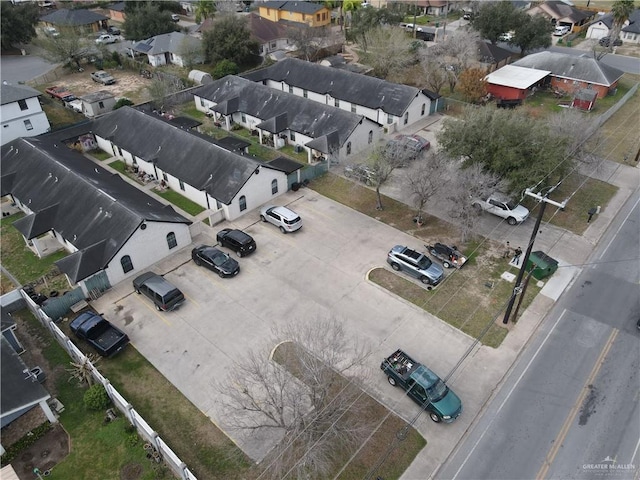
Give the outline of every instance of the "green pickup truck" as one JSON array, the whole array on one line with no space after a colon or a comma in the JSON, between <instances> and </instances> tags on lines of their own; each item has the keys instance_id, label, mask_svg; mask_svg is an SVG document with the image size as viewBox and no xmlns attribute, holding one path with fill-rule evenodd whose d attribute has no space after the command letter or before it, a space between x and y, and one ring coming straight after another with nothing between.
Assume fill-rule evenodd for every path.
<instances>
[{"instance_id":1,"label":"green pickup truck","mask_svg":"<svg viewBox=\"0 0 640 480\"><path fill-rule=\"evenodd\" d=\"M462 403L458 396L433 372L425 366L417 362L399 348L398 350L382 361L380 367L387 376L389 383L393 386L398 386L404 389L408 396L428 412L431 419L435 422L451 423L462 413Z\"/></svg>"}]
</instances>

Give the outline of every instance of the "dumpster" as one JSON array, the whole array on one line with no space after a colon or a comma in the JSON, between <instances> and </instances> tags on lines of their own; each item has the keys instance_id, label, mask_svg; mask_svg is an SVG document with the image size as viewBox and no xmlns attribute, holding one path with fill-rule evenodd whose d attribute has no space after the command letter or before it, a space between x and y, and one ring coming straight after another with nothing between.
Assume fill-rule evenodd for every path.
<instances>
[{"instance_id":1,"label":"dumpster","mask_svg":"<svg viewBox=\"0 0 640 480\"><path fill-rule=\"evenodd\" d=\"M541 280L552 275L558 269L558 261L550 257L541 251L535 251L530 254L526 268L527 272L533 269L532 276L538 280Z\"/></svg>"}]
</instances>

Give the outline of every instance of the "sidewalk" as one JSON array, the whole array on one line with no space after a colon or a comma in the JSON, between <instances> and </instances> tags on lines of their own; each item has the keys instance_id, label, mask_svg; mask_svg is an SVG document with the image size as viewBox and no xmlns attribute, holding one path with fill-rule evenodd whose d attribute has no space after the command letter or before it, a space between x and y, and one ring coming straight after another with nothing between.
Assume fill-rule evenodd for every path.
<instances>
[{"instance_id":1,"label":"sidewalk","mask_svg":"<svg viewBox=\"0 0 640 480\"><path fill-rule=\"evenodd\" d=\"M453 385L462 384L477 393L473 398L464 399L465 412L455 423L442 428L428 428L434 434L425 436L428 443L400 478L404 480L421 480L436 477L438 471L454 449L463 441L494 392L498 389L512 365L528 343L554 304L581 270L579 265L585 262L608 228L616 214L633 193L640 188L640 168L627 166L607 161L593 176L616 186L620 189L606 207L601 210L581 236L562 231L558 240L550 248L549 254L560 261L560 268L546 283L539 294L511 329L505 340L498 349L481 346L470 355L448 382ZM527 238L531 233L531 228L525 228ZM424 436L425 427L420 429Z\"/></svg>"}]
</instances>

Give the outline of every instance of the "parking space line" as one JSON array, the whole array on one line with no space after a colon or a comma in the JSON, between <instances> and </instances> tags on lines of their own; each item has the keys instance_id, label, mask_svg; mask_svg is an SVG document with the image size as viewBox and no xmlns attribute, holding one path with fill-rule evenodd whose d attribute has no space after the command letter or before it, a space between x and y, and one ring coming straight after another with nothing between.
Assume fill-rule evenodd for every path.
<instances>
[{"instance_id":1,"label":"parking space line","mask_svg":"<svg viewBox=\"0 0 640 480\"><path fill-rule=\"evenodd\" d=\"M159 311L155 308L156 307L152 308L146 302L140 299L139 301L149 310L153 313L165 323L169 326L173 326L172 323L167 320L162 316L161 316Z\"/></svg>"}]
</instances>

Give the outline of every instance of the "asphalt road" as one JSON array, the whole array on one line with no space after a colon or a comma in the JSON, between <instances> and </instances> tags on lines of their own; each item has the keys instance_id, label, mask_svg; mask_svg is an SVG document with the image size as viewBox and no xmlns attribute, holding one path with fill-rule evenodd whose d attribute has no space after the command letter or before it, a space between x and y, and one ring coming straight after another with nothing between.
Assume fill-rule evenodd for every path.
<instances>
[{"instance_id":1,"label":"asphalt road","mask_svg":"<svg viewBox=\"0 0 640 480\"><path fill-rule=\"evenodd\" d=\"M636 478L640 469L640 363L639 332L636 325L640 312L640 201L637 190L623 208L576 281L555 306L528 347L514 365L500 389L472 430L436 475L440 479L509 479L555 478L570 479L611 478L623 480Z\"/></svg>"},{"instance_id":2,"label":"asphalt road","mask_svg":"<svg viewBox=\"0 0 640 480\"><path fill-rule=\"evenodd\" d=\"M6 82L15 85L21 82L26 82L46 73L50 70L56 67L56 63L51 63L36 55L17 56L11 55L2 55L0 58L0 77L2 82Z\"/></svg>"}]
</instances>

